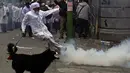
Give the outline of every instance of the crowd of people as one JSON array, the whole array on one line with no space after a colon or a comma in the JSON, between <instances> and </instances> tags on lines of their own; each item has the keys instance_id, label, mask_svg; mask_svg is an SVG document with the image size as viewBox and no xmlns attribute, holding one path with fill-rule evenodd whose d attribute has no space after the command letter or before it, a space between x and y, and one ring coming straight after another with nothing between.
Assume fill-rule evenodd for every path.
<instances>
[{"instance_id":1,"label":"crowd of people","mask_svg":"<svg viewBox=\"0 0 130 73\"><path fill-rule=\"evenodd\" d=\"M34 36L39 38L43 40L47 40L49 43L47 44L51 47L55 47L57 50L61 49L65 49L65 47L64 47L56 42L55 42L54 38L52 34L55 31L56 33L59 29L60 37L59 35L59 39L63 39L65 34L66 34L66 30L67 14L67 4L66 0L54 0L54 3L52 4L48 2L47 4L36 1L31 2L27 2L24 7L21 7L16 4L17 5L8 4L6 5L2 3L0 5L0 32L4 32L4 33L8 31L12 31L12 30L20 28L21 30L22 37L26 37L27 32L30 38L34 39ZM81 0L81 2L76 6L74 14L75 15L74 22L76 22L74 25L78 34L80 38L83 37L87 37L87 36L89 32L89 13L90 11L89 6L86 1L87 0ZM53 30L54 28L55 30Z\"/></svg>"},{"instance_id":2,"label":"crowd of people","mask_svg":"<svg viewBox=\"0 0 130 73\"><path fill-rule=\"evenodd\" d=\"M48 1L46 3L42 3L37 1L29 2L25 3L25 7L24 5L23 7L16 4L14 5L10 3L6 4L5 4L1 2L0 7L0 32L4 32L4 33L8 31L11 31L18 28L21 28L21 26L23 19L28 12L31 11L31 4L35 2L39 3L40 7L39 6L40 10L41 10L45 12L46 11L52 10L54 9L58 9L59 7L59 10L47 16L42 18L42 21L46 26L51 33L57 32L56 33L59 31L60 34L59 39L63 39L66 34L66 30L67 14L67 4L66 0L54 0L53 4ZM76 28L75 32L77 32L80 39L82 37L87 37L89 32L89 16L90 8L87 2L87 0L79 0L82 1L78 3L74 2L77 4L74 4L74 20L75 30ZM26 31L23 35L23 37L26 37L27 32L30 35L28 36L33 38L32 27L29 25L26 26Z\"/></svg>"}]
</instances>

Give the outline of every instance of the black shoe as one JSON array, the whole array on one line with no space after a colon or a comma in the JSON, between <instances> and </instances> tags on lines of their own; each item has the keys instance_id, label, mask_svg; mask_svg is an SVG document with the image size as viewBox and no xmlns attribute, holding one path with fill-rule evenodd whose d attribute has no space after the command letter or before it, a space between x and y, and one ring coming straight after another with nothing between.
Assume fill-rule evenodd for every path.
<instances>
[{"instance_id":1,"label":"black shoe","mask_svg":"<svg viewBox=\"0 0 130 73\"><path fill-rule=\"evenodd\" d=\"M26 37L26 34L24 33L22 33L22 37Z\"/></svg>"}]
</instances>

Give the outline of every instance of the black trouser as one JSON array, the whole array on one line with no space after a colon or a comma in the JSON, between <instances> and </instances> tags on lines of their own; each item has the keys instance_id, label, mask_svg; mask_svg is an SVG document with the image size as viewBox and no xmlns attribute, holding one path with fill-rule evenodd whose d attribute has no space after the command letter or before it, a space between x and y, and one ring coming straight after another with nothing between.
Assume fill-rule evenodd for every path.
<instances>
[{"instance_id":1,"label":"black trouser","mask_svg":"<svg viewBox=\"0 0 130 73\"><path fill-rule=\"evenodd\" d=\"M26 37L27 32L30 38L31 36L32 38L33 33L32 35L32 29L30 25L27 25L25 31L26 32L22 34L24 38L25 37Z\"/></svg>"},{"instance_id":2,"label":"black trouser","mask_svg":"<svg viewBox=\"0 0 130 73\"><path fill-rule=\"evenodd\" d=\"M14 22L15 26L15 30L16 29L20 28L21 23L19 22Z\"/></svg>"},{"instance_id":3,"label":"black trouser","mask_svg":"<svg viewBox=\"0 0 130 73\"><path fill-rule=\"evenodd\" d=\"M7 24L1 24L2 32L7 32Z\"/></svg>"},{"instance_id":4,"label":"black trouser","mask_svg":"<svg viewBox=\"0 0 130 73\"><path fill-rule=\"evenodd\" d=\"M56 32L60 29L60 22L58 21L54 21L53 26L54 24L53 28L57 31Z\"/></svg>"},{"instance_id":5,"label":"black trouser","mask_svg":"<svg viewBox=\"0 0 130 73\"><path fill-rule=\"evenodd\" d=\"M50 25L51 24L47 23L45 24L49 31L51 31Z\"/></svg>"},{"instance_id":6,"label":"black trouser","mask_svg":"<svg viewBox=\"0 0 130 73\"><path fill-rule=\"evenodd\" d=\"M88 20L83 20L85 19L78 18L79 31L79 37L81 37L84 33L84 37L88 37L87 36L89 32L89 25Z\"/></svg>"}]
</instances>

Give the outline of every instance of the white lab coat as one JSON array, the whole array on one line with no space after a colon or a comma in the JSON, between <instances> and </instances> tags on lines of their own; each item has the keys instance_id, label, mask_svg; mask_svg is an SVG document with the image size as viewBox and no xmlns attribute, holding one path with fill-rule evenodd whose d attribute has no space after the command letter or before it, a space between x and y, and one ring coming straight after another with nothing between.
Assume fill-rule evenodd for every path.
<instances>
[{"instance_id":1,"label":"white lab coat","mask_svg":"<svg viewBox=\"0 0 130 73\"><path fill-rule=\"evenodd\" d=\"M0 24L7 24L8 20L7 16L7 12L9 12L9 9L7 7L3 6L4 7L0 8ZM5 16L5 19L2 18Z\"/></svg>"},{"instance_id":2,"label":"white lab coat","mask_svg":"<svg viewBox=\"0 0 130 73\"><path fill-rule=\"evenodd\" d=\"M20 10L22 9L16 6L12 6L12 18L13 24L13 28L19 28L16 26L20 26L20 24L18 23L20 20Z\"/></svg>"},{"instance_id":3,"label":"white lab coat","mask_svg":"<svg viewBox=\"0 0 130 73\"><path fill-rule=\"evenodd\" d=\"M13 22L18 22L19 14L19 10L21 9L15 6L12 6L13 14Z\"/></svg>"},{"instance_id":4,"label":"white lab coat","mask_svg":"<svg viewBox=\"0 0 130 73\"><path fill-rule=\"evenodd\" d=\"M60 19L59 11L55 12L54 12L52 17L51 20L52 18L52 23L54 23L55 19Z\"/></svg>"},{"instance_id":5,"label":"white lab coat","mask_svg":"<svg viewBox=\"0 0 130 73\"><path fill-rule=\"evenodd\" d=\"M0 32L2 32L2 29L1 24L7 24L8 23L8 19L7 12L9 12L9 11L8 7L2 6L4 7L0 8Z\"/></svg>"},{"instance_id":6,"label":"white lab coat","mask_svg":"<svg viewBox=\"0 0 130 73\"><path fill-rule=\"evenodd\" d=\"M1 24L3 23L2 19L3 21L4 11L3 7L1 8L0 9L0 32L2 32L2 29Z\"/></svg>"},{"instance_id":7,"label":"white lab coat","mask_svg":"<svg viewBox=\"0 0 130 73\"><path fill-rule=\"evenodd\" d=\"M3 23L6 24L8 24L8 17L7 13L9 12L9 8L4 6L4 12L5 10L4 14L5 18L3 19Z\"/></svg>"},{"instance_id":8,"label":"white lab coat","mask_svg":"<svg viewBox=\"0 0 130 73\"><path fill-rule=\"evenodd\" d=\"M22 12L23 8L21 7L19 11L19 22L23 22L22 21L24 17L24 14Z\"/></svg>"},{"instance_id":9,"label":"white lab coat","mask_svg":"<svg viewBox=\"0 0 130 73\"><path fill-rule=\"evenodd\" d=\"M21 10L21 8L17 8L16 12L15 13L16 18L16 22L20 22Z\"/></svg>"},{"instance_id":10,"label":"white lab coat","mask_svg":"<svg viewBox=\"0 0 130 73\"><path fill-rule=\"evenodd\" d=\"M24 34L26 26L26 25L30 25L32 29L32 31L34 35L35 36L39 38L48 40L51 47L56 47L57 49L61 49L64 47L54 41L53 35L49 32L45 24L43 23L42 18L51 14L57 11L59 11L59 8L55 8L57 9L47 10L49 11L44 11L40 10L39 13L40 14L37 14L32 10L25 14L25 17L23 19L21 29L22 27L22 31Z\"/></svg>"},{"instance_id":11,"label":"white lab coat","mask_svg":"<svg viewBox=\"0 0 130 73\"><path fill-rule=\"evenodd\" d=\"M54 37L52 35L48 30L46 26L43 22L42 19L51 14L57 11L59 11L59 8L55 8L57 9L47 10L49 11L44 11L40 10L39 13L39 15L36 14L33 10L27 13L24 18L22 22L22 26L21 27L23 32L25 32L26 25L30 25L32 29L33 34L37 36L38 35L45 35L41 37L43 38Z\"/></svg>"}]
</instances>

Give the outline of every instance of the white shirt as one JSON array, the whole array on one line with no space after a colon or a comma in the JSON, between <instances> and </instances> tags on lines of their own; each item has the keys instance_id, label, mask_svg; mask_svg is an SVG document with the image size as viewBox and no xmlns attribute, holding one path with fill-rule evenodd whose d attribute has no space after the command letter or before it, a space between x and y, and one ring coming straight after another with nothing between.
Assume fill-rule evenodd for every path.
<instances>
[{"instance_id":1,"label":"white shirt","mask_svg":"<svg viewBox=\"0 0 130 73\"><path fill-rule=\"evenodd\" d=\"M3 23L7 24L8 22L8 17L7 13L9 13L9 8L4 6L5 14L4 12L5 20L4 18Z\"/></svg>"},{"instance_id":2,"label":"white shirt","mask_svg":"<svg viewBox=\"0 0 130 73\"><path fill-rule=\"evenodd\" d=\"M48 11L44 11L40 10L39 13L40 14L37 14L32 10L25 14L25 16L22 22L22 26L20 27L22 27L22 31L25 32L26 25L30 25L32 29L32 31L34 35L38 34L39 35L43 35L52 36L52 35L48 30L45 24L43 23L42 18L43 18L53 13L54 12L59 11L59 8L55 9L49 10Z\"/></svg>"},{"instance_id":3,"label":"white shirt","mask_svg":"<svg viewBox=\"0 0 130 73\"><path fill-rule=\"evenodd\" d=\"M16 22L18 22L19 16L19 14L20 8L19 8L16 6L12 6L13 18L12 20Z\"/></svg>"},{"instance_id":4,"label":"white shirt","mask_svg":"<svg viewBox=\"0 0 130 73\"><path fill-rule=\"evenodd\" d=\"M23 10L22 6L20 9L19 7L18 14L18 19L17 20L18 22L22 22L24 15L22 13L22 8Z\"/></svg>"},{"instance_id":5,"label":"white shirt","mask_svg":"<svg viewBox=\"0 0 130 73\"><path fill-rule=\"evenodd\" d=\"M8 19L7 12L9 12L9 11L8 7L2 6L4 7L0 8L0 24L7 24L8 23Z\"/></svg>"}]
</instances>

